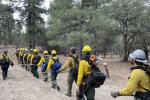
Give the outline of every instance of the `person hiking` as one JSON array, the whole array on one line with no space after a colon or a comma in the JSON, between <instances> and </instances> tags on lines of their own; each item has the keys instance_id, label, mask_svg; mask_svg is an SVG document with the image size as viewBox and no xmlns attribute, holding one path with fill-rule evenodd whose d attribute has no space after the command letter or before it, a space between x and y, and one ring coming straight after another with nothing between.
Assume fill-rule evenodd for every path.
<instances>
[{"instance_id":1,"label":"person hiking","mask_svg":"<svg viewBox=\"0 0 150 100\"><path fill-rule=\"evenodd\" d=\"M138 49L134 51L129 55L129 61L132 65L130 74L126 87L123 88L118 91L112 92L111 91L111 96L115 98L119 96L130 96L134 94L134 100L150 100L150 68L148 64L146 63L148 62L146 56L145 52L142 50Z\"/></svg>"},{"instance_id":2,"label":"person hiking","mask_svg":"<svg viewBox=\"0 0 150 100\"><path fill-rule=\"evenodd\" d=\"M48 51L44 51L43 54L43 56L37 66L41 66L41 71L43 75L43 81L47 82L46 81L48 80L48 76L47 73L43 73L46 71L48 65L49 59Z\"/></svg>"},{"instance_id":3,"label":"person hiking","mask_svg":"<svg viewBox=\"0 0 150 100\"><path fill-rule=\"evenodd\" d=\"M1 58L0 59L0 65L1 67L3 80L6 80L8 73L9 65L13 66L14 64L10 59L8 56L8 51L4 51Z\"/></svg>"},{"instance_id":4,"label":"person hiking","mask_svg":"<svg viewBox=\"0 0 150 100\"><path fill-rule=\"evenodd\" d=\"M38 51L39 50L35 49L33 50L33 54L31 58L31 71L34 77L36 77L37 80L39 77L38 72L37 69L38 71L38 66L37 65L39 62L41 58L38 53Z\"/></svg>"},{"instance_id":5,"label":"person hiking","mask_svg":"<svg viewBox=\"0 0 150 100\"><path fill-rule=\"evenodd\" d=\"M50 58L47 68L45 72L48 73L48 72L51 68L50 75L51 81L52 83L51 87L55 89L56 88L59 92L60 88L57 83L57 74L58 76L57 71L58 70L61 68L61 64L59 62L59 57L58 59L56 50L52 50L51 52L52 58Z\"/></svg>"},{"instance_id":6,"label":"person hiking","mask_svg":"<svg viewBox=\"0 0 150 100\"><path fill-rule=\"evenodd\" d=\"M26 71L28 71L27 60L28 53L29 53L27 49L25 49L25 51L23 55L23 63L25 67Z\"/></svg>"},{"instance_id":7,"label":"person hiking","mask_svg":"<svg viewBox=\"0 0 150 100\"><path fill-rule=\"evenodd\" d=\"M23 57L25 50L26 49L22 48L20 50L19 56L21 64L23 64Z\"/></svg>"},{"instance_id":8,"label":"person hiking","mask_svg":"<svg viewBox=\"0 0 150 100\"><path fill-rule=\"evenodd\" d=\"M62 67L60 68L62 69L58 70L58 73L62 72L66 70L67 68L71 69L69 71L67 82L67 87L68 85L67 89L68 87L67 91L68 92L64 95L69 96L71 97L72 95L72 86L74 81L76 81L77 77L78 73L77 75L78 71L78 67L79 63L77 53L76 55L77 51L76 53L77 49L75 47L71 47L70 51L70 55L69 56Z\"/></svg>"},{"instance_id":9,"label":"person hiking","mask_svg":"<svg viewBox=\"0 0 150 100\"><path fill-rule=\"evenodd\" d=\"M77 91L77 95L79 95L78 98L78 100L85 100L84 95L86 96L87 100L94 100L95 94L95 88L93 87L88 87L85 83L85 79L89 76L91 75L92 71L90 65L88 61L90 60L91 54L92 49L91 48L89 45L85 45L82 50L82 55L83 53L82 59L79 64L78 74L77 81L77 88L76 86Z\"/></svg>"},{"instance_id":10,"label":"person hiking","mask_svg":"<svg viewBox=\"0 0 150 100\"><path fill-rule=\"evenodd\" d=\"M33 49L31 48L29 51L28 55L27 56L27 66L29 71L31 71L31 64L30 66L31 62L31 57L33 53Z\"/></svg>"},{"instance_id":11,"label":"person hiking","mask_svg":"<svg viewBox=\"0 0 150 100\"><path fill-rule=\"evenodd\" d=\"M19 64L20 64L19 59L19 48L15 50L17 51L15 53L18 63Z\"/></svg>"}]
</instances>

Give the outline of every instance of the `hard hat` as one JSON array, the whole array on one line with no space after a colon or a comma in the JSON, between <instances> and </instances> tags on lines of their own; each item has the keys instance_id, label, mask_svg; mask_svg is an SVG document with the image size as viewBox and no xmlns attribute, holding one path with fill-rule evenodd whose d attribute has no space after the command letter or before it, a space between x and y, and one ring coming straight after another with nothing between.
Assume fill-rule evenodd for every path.
<instances>
[{"instance_id":1,"label":"hard hat","mask_svg":"<svg viewBox=\"0 0 150 100\"><path fill-rule=\"evenodd\" d=\"M48 51L44 51L43 53L44 55L48 55Z\"/></svg>"},{"instance_id":2,"label":"hard hat","mask_svg":"<svg viewBox=\"0 0 150 100\"><path fill-rule=\"evenodd\" d=\"M82 50L82 52L87 53L91 52L92 50L90 46L89 45L85 45Z\"/></svg>"},{"instance_id":3,"label":"hard hat","mask_svg":"<svg viewBox=\"0 0 150 100\"><path fill-rule=\"evenodd\" d=\"M25 51L25 48L22 48L22 51Z\"/></svg>"},{"instance_id":4,"label":"hard hat","mask_svg":"<svg viewBox=\"0 0 150 100\"><path fill-rule=\"evenodd\" d=\"M32 47L30 50L31 51L33 51Z\"/></svg>"},{"instance_id":5,"label":"hard hat","mask_svg":"<svg viewBox=\"0 0 150 100\"><path fill-rule=\"evenodd\" d=\"M34 49L33 52L36 53L39 51L36 49Z\"/></svg>"},{"instance_id":6,"label":"hard hat","mask_svg":"<svg viewBox=\"0 0 150 100\"><path fill-rule=\"evenodd\" d=\"M6 54L8 53L8 50L4 50L3 53Z\"/></svg>"},{"instance_id":7,"label":"hard hat","mask_svg":"<svg viewBox=\"0 0 150 100\"><path fill-rule=\"evenodd\" d=\"M145 52L142 50L138 49L134 51L130 54L129 55L129 60L133 60L132 59L142 63L147 64L148 60L147 60Z\"/></svg>"},{"instance_id":8,"label":"hard hat","mask_svg":"<svg viewBox=\"0 0 150 100\"><path fill-rule=\"evenodd\" d=\"M72 54L76 53L77 49L75 47L71 47L71 49L70 49Z\"/></svg>"},{"instance_id":9,"label":"hard hat","mask_svg":"<svg viewBox=\"0 0 150 100\"><path fill-rule=\"evenodd\" d=\"M25 52L28 52L28 49L25 49Z\"/></svg>"},{"instance_id":10,"label":"hard hat","mask_svg":"<svg viewBox=\"0 0 150 100\"><path fill-rule=\"evenodd\" d=\"M56 55L57 54L56 50L52 50L51 53L51 55Z\"/></svg>"}]
</instances>

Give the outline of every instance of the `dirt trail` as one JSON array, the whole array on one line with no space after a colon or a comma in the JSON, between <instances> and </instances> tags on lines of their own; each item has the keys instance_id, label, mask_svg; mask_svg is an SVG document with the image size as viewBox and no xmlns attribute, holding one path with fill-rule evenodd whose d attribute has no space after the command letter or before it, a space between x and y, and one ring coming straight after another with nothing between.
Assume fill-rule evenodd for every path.
<instances>
[{"instance_id":1,"label":"dirt trail","mask_svg":"<svg viewBox=\"0 0 150 100\"><path fill-rule=\"evenodd\" d=\"M73 90L73 95L70 99L70 97L66 97L64 94L66 90L67 73L63 73L58 76L58 82L60 86L61 90L60 92L51 88L50 81L46 82L46 83L42 81L42 77L39 78L41 79L36 79L32 76L30 72L26 72L25 69L21 68L20 65L15 65L14 67L10 67L8 77L9 78L5 81L3 81L1 75L0 77L0 100L76 100L75 97L75 89L74 87ZM95 100L133 100L133 97L120 97L116 99L114 99L110 96L110 92L114 90L117 90L124 86L127 80L129 71L127 65L123 63L117 62L117 60L113 59L114 60L107 59L103 59L111 65L111 67L109 66L111 77L109 80L108 78L104 85L97 89L96 90L96 96ZM61 57L61 61L63 61L65 59ZM13 57L11 52L11 55L9 56ZM12 59L15 60L15 58ZM0 73L1 74L1 70ZM75 83L74 86L75 87Z\"/></svg>"}]
</instances>

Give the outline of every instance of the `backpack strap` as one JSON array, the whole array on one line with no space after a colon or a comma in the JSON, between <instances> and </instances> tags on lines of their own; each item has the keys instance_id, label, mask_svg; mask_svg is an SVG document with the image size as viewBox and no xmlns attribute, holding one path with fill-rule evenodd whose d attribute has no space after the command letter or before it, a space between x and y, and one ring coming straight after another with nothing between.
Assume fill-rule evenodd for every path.
<instances>
[{"instance_id":1,"label":"backpack strap","mask_svg":"<svg viewBox=\"0 0 150 100\"><path fill-rule=\"evenodd\" d=\"M145 88L140 85L141 88L150 93L150 90L149 90Z\"/></svg>"},{"instance_id":2,"label":"backpack strap","mask_svg":"<svg viewBox=\"0 0 150 100\"><path fill-rule=\"evenodd\" d=\"M58 57L57 59L51 58L55 63L58 62L59 62L59 61Z\"/></svg>"},{"instance_id":3,"label":"backpack strap","mask_svg":"<svg viewBox=\"0 0 150 100\"><path fill-rule=\"evenodd\" d=\"M77 65L79 65L78 57L77 56L75 57L74 55L70 55L70 57L72 57Z\"/></svg>"}]
</instances>

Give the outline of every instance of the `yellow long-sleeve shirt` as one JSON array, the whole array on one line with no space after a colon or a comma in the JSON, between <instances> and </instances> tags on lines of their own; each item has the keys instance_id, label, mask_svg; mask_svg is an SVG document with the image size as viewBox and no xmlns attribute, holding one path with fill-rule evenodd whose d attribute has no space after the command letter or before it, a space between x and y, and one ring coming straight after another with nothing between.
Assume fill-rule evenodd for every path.
<instances>
[{"instance_id":1,"label":"yellow long-sleeve shirt","mask_svg":"<svg viewBox=\"0 0 150 100\"><path fill-rule=\"evenodd\" d=\"M46 70L45 72L48 73L48 72L51 68L54 63L54 60L52 59L50 59ZM52 58L57 59L59 58L56 56Z\"/></svg>"},{"instance_id":2,"label":"yellow long-sleeve shirt","mask_svg":"<svg viewBox=\"0 0 150 100\"><path fill-rule=\"evenodd\" d=\"M34 58L35 55L33 54L31 55L30 64L34 64L32 62Z\"/></svg>"},{"instance_id":3,"label":"yellow long-sleeve shirt","mask_svg":"<svg viewBox=\"0 0 150 100\"><path fill-rule=\"evenodd\" d=\"M19 59L21 56L22 52L20 50L19 55Z\"/></svg>"},{"instance_id":4,"label":"yellow long-sleeve shirt","mask_svg":"<svg viewBox=\"0 0 150 100\"><path fill-rule=\"evenodd\" d=\"M27 58L28 53L24 53L23 58L23 62L26 63L25 58Z\"/></svg>"},{"instance_id":5,"label":"yellow long-sleeve shirt","mask_svg":"<svg viewBox=\"0 0 150 100\"><path fill-rule=\"evenodd\" d=\"M144 70L139 69L135 69L131 72L130 77L127 83L126 87L125 87L119 91L119 95L126 96L132 95L134 92L145 92L147 91L142 88L146 88L146 89L150 90L150 81L149 77L144 71Z\"/></svg>"},{"instance_id":6,"label":"yellow long-sleeve shirt","mask_svg":"<svg viewBox=\"0 0 150 100\"><path fill-rule=\"evenodd\" d=\"M60 70L60 72L62 72L66 70L67 68L71 68L75 66L75 63L73 58L72 57L68 57L64 64Z\"/></svg>"},{"instance_id":7,"label":"yellow long-sleeve shirt","mask_svg":"<svg viewBox=\"0 0 150 100\"><path fill-rule=\"evenodd\" d=\"M37 65L37 66L41 66L43 64L43 62L45 62L45 57L43 56ZM47 56L48 57L48 56ZM48 58L49 59L49 58Z\"/></svg>"},{"instance_id":8,"label":"yellow long-sleeve shirt","mask_svg":"<svg viewBox=\"0 0 150 100\"><path fill-rule=\"evenodd\" d=\"M31 54L29 53L27 57L27 60L28 62L31 57Z\"/></svg>"},{"instance_id":9,"label":"yellow long-sleeve shirt","mask_svg":"<svg viewBox=\"0 0 150 100\"><path fill-rule=\"evenodd\" d=\"M81 60L79 64L78 75L77 81L77 85L80 86L81 85L83 81L83 77L86 76L90 75L91 73L91 68L89 64L86 60Z\"/></svg>"}]
</instances>

